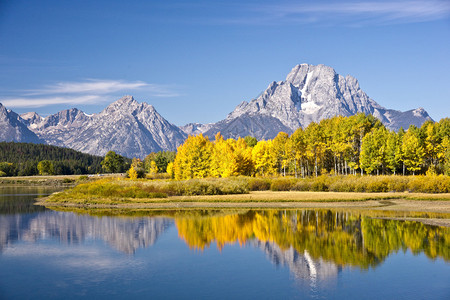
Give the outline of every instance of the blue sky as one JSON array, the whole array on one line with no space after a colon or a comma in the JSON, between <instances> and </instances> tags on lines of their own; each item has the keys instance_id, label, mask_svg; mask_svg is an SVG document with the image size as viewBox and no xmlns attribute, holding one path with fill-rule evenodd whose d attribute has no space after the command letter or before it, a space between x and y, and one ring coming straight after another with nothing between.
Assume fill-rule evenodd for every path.
<instances>
[{"instance_id":1,"label":"blue sky","mask_svg":"<svg viewBox=\"0 0 450 300\"><path fill-rule=\"evenodd\" d=\"M358 79L361 87L369 96L383 106L403 111L423 106L435 120L450 116L450 1L437 0L423 1L212 1L42 1L0 0L0 103L19 113L35 111L44 116L68 108L77 107L88 113L99 113L105 106L124 95L131 94L140 102L152 104L167 119L178 126L193 122L209 123L221 120L241 102L255 98L273 81L283 80L294 66L301 63L329 65L342 75L350 74Z\"/></svg>"}]
</instances>

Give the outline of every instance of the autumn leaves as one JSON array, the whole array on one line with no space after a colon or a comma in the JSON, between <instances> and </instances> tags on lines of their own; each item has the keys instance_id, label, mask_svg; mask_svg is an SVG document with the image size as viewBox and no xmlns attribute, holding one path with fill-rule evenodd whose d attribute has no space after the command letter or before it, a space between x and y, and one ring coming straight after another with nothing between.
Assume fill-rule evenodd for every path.
<instances>
[{"instance_id":1,"label":"autumn leaves","mask_svg":"<svg viewBox=\"0 0 450 300\"><path fill-rule=\"evenodd\" d=\"M219 132L212 142L204 135L191 136L179 147L174 163L168 169L175 179L203 178L208 177L225 177L242 175L251 176L257 175L262 176L280 174L284 176L291 175L296 177L315 176L322 174L355 174L359 173L378 174L401 174L433 173L450 174L450 118L443 119L439 122L428 121L420 128L412 126L406 131L401 130L397 133L387 129L375 117L359 114L351 117L336 117L324 120L319 123L312 123L305 129L300 128L291 135L281 132L272 140L255 142L252 138L224 139Z\"/></svg>"}]
</instances>

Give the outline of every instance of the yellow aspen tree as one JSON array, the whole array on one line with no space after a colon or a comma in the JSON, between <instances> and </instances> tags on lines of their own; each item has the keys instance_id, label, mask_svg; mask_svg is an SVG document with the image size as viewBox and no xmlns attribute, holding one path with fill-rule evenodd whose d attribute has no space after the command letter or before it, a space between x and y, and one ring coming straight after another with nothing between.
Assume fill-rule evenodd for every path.
<instances>
[{"instance_id":1,"label":"yellow aspen tree","mask_svg":"<svg viewBox=\"0 0 450 300\"><path fill-rule=\"evenodd\" d=\"M256 174L264 176L270 175L276 173L276 166L277 160L273 150L272 141L260 141L253 147L252 152L252 158L254 165L254 167Z\"/></svg>"},{"instance_id":2,"label":"yellow aspen tree","mask_svg":"<svg viewBox=\"0 0 450 300\"><path fill-rule=\"evenodd\" d=\"M174 164L173 162L169 162L167 166L166 172L167 172L170 177L170 178L174 178Z\"/></svg>"},{"instance_id":3,"label":"yellow aspen tree","mask_svg":"<svg viewBox=\"0 0 450 300\"><path fill-rule=\"evenodd\" d=\"M220 177L223 172L223 155L225 144L223 137L219 131L215 136L215 140L212 148L211 159L210 176L215 177Z\"/></svg>"},{"instance_id":4,"label":"yellow aspen tree","mask_svg":"<svg viewBox=\"0 0 450 300\"><path fill-rule=\"evenodd\" d=\"M134 180L138 178L138 174L134 167L132 166L128 171L128 175L131 180Z\"/></svg>"},{"instance_id":5,"label":"yellow aspen tree","mask_svg":"<svg viewBox=\"0 0 450 300\"><path fill-rule=\"evenodd\" d=\"M236 155L235 159L236 163L236 171L237 175L243 175L250 176L253 172L252 149L245 140L245 139L240 138L236 141L235 146L235 151Z\"/></svg>"},{"instance_id":6,"label":"yellow aspen tree","mask_svg":"<svg viewBox=\"0 0 450 300\"><path fill-rule=\"evenodd\" d=\"M278 166L279 168L279 172L285 176L286 174L286 168L288 165L288 143L289 137L287 133L283 132L279 132L277 136L273 139L272 144L273 142L273 152L277 161Z\"/></svg>"},{"instance_id":7,"label":"yellow aspen tree","mask_svg":"<svg viewBox=\"0 0 450 300\"><path fill-rule=\"evenodd\" d=\"M202 178L209 176L209 172L211 167L211 157L213 146L209 139L202 134L195 136L189 136L183 144L178 147L178 151L174 163L174 171L175 179Z\"/></svg>"},{"instance_id":8,"label":"yellow aspen tree","mask_svg":"<svg viewBox=\"0 0 450 300\"><path fill-rule=\"evenodd\" d=\"M156 175L158 173L158 169L157 165L155 161L151 161L150 163L150 167L149 172L151 175Z\"/></svg>"},{"instance_id":9,"label":"yellow aspen tree","mask_svg":"<svg viewBox=\"0 0 450 300\"><path fill-rule=\"evenodd\" d=\"M415 175L415 172L420 170L423 163L424 159L425 152L420 142L419 135L417 131L417 128L411 125L408 130L403 137L402 141L402 145L401 147L403 160L406 167L411 172Z\"/></svg>"}]
</instances>

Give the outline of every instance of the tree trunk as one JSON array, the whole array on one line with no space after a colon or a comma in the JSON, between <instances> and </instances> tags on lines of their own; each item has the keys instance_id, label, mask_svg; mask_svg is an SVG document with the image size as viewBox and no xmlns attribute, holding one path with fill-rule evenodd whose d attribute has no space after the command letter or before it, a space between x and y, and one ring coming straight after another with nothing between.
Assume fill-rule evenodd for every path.
<instances>
[{"instance_id":1,"label":"tree trunk","mask_svg":"<svg viewBox=\"0 0 450 300\"><path fill-rule=\"evenodd\" d=\"M317 154L315 157L315 176L318 177L318 173L317 158Z\"/></svg>"},{"instance_id":2,"label":"tree trunk","mask_svg":"<svg viewBox=\"0 0 450 300\"><path fill-rule=\"evenodd\" d=\"M334 155L334 165L335 175L338 175L337 170L336 159L336 155Z\"/></svg>"},{"instance_id":3,"label":"tree trunk","mask_svg":"<svg viewBox=\"0 0 450 300\"><path fill-rule=\"evenodd\" d=\"M295 178L297 178L297 171L296 158L294 158L294 166Z\"/></svg>"}]
</instances>

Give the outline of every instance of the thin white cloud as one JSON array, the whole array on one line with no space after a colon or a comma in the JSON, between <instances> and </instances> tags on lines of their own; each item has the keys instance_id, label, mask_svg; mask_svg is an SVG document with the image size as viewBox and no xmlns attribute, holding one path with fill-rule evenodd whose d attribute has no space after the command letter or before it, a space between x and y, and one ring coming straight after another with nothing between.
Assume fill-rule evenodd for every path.
<instances>
[{"instance_id":1,"label":"thin white cloud","mask_svg":"<svg viewBox=\"0 0 450 300\"><path fill-rule=\"evenodd\" d=\"M82 93L101 94L105 94L112 93L124 90L133 90L148 87L152 88L152 85L141 81L131 82L127 82L119 80L103 80L91 79L84 82L60 82L53 85L47 86L41 89L31 90L26 94L31 96L34 95L61 94L78 94Z\"/></svg>"},{"instance_id":2,"label":"thin white cloud","mask_svg":"<svg viewBox=\"0 0 450 300\"><path fill-rule=\"evenodd\" d=\"M77 97L62 97L64 96L56 97L29 98L23 97L11 98L0 101L4 106L9 107L16 107L14 108L23 107L28 107L32 108L52 105L65 104L96 104L100 102L104 102L104 99L97 95L85 95Z\"/></svg>"},{"instance_id":3,"label":"thin white cloud","mask_svg":"<svg viewBox=\"0 0 450 300\"><path fill-rule=\"evenodd\" d=\"M415 23L431 21L443 19L450 17L450 1L430 0L432 1L392 1L342 2L324 3L318 4L313 2L307 3L284 3L265 5L261 5L249 9L255 14L251 17L232 19L228 20L230 23L261 24L309 23L332 24L340 23L356 25L406 23Z\"/></svg>"},{"instance_id":4,"label":"thin white cloud","mask_svg":"<svg viewBox=\"0 0 450 300\"><path fill-rule=\"evenodd\" d=\"M7 107L18 108L23 108L27 107L32 108L63 104L70 104L74 105L81 104L85 105L112 102L118 97L128 94L132 94L137 91L144 93L150 97L175 97L179 96L174 85L168 85L152 84L141 81L128 82L121 80L88 79L84 81L60 82L40 88L31 90L26 90L23 94L16 97L1 97L0 102Z\"/></svg>"}]
</instances>

